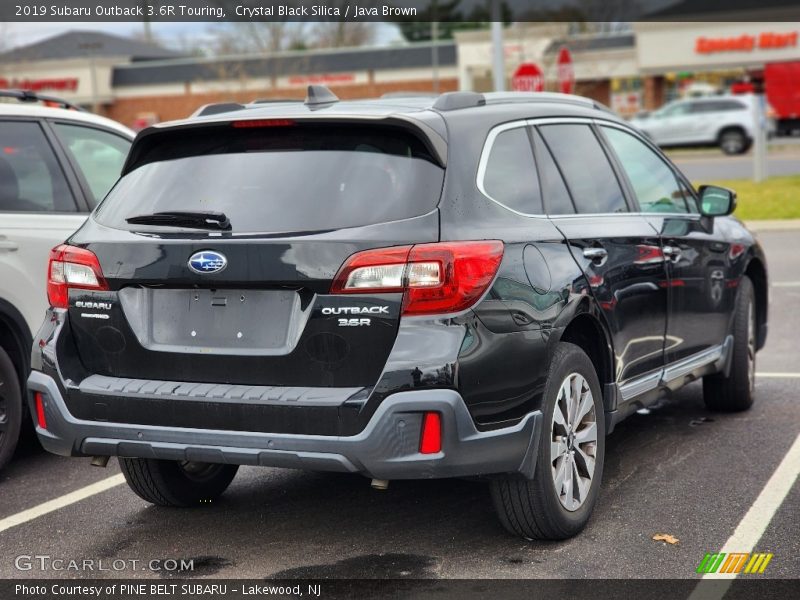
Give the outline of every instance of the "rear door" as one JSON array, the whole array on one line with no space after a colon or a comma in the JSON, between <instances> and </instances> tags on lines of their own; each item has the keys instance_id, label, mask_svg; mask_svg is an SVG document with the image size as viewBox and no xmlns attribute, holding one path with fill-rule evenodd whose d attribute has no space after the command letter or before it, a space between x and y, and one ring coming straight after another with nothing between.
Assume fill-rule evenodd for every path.
<instances>
[{"instance_id":1,"label":"rear door","mask_svg":"<svg viewBox=\"0 0 800 600\"><path fill-rule=\"evenodd\" d=\"M84 208L79 184L73 173L65 167L66 159L41 122L31 119L4 119L0 116L0 297L15 306L23 315L32 333L37 330L43 318L47 304L45 290L45 273L50 249L64 240L83 223L86 215L79 212Z\"/></svg>"},{"instance_id":2,"label":"rear door","mask_svg":"<svg viewBox=\"0 0 800 600\"><path fill-rule=\"evenodd\" d=\"M600 128L618 158L634 192L643 215L661 234L669 279L660 282L669 288L667 331L665 351L666 363L672 363L722 343L728 331L728 320L735 298L735 291L730 273L730 261L736 258L736 248L726 242L718 221L710 223L701 220L696 200L688 185L658 152L629 130L609 125ZM742 253L743 245L737 252Z\"/></svg>"},{"instance_id":3,"label":"rear door","mask_svg":"<svg viewBox=\"0 0 800 600\"><path fill-rule=\"evenodd\" d=\"M631 213L617 174L590 122L562 122L539 125L536 142L552 154L568 188L571 204L560 209L548 207L550 217L567 239L575 259L584 271L591 290L606 320L614 345L616 381L622 385L623 395L646 391L657 385L663 364L663 346L666 324L666 272L657 233L650 223L640 215Z\"/></svg>"},{"instance_id":4,"label":"rear door","mask_svg":"<svg viewBox=\"0 0 800 600\"><path fill-rule=\"evenodd\" d=\"M98 258L110 290L71 297L69 313L82 361L89 373L118 377L168 381L292 387L367 387L376 383L396 338L401 308L401 292L329 294L336 274L350 255L365 249L399 246L392 253L407 256L409 244L439 241L438 205L445 171L419 136L397 126L296 122L283 119L227 123L154 133L136 142L126 174L71 243L88 247ZM202 211L224 215L230 227L213 228L127 220L170 211Z\"/></svg>"}]
</instances>

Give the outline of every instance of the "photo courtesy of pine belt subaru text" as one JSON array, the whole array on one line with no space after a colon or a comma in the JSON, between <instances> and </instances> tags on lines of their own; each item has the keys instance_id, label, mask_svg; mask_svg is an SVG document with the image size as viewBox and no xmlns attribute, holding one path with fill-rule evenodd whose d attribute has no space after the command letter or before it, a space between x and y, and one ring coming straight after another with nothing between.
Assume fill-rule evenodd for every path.
<instances>
[{"instance_id":1,"label":"photo courtesy of pine belt subaru text","mask_svg":"<svg viewBox=\"0 0 800 600\"><path fill-rule=\"evenodd\" d=\"M158 125L139 132L117 183L83 227L52 252L48 269L49 312L33 343L31 410L45 448L66 456L117 457L130 488L145 500L160 506L195 506L223 494L241 464L364 474L379 489L396 479L467 477L486 480L502 524L526 539L564 539L583 529L600 494L606 437L620 420L700 378L711 411L741 411L753 404L756 351L766 342L767 280L765 253L733 213L737 196L725 188L692 185L648 139L592 100L559 94L453 92L434 98L413 97L341 102L325 87L310 86L305 102L207 105L188 120Z\"/></svg>"}]
</instances>

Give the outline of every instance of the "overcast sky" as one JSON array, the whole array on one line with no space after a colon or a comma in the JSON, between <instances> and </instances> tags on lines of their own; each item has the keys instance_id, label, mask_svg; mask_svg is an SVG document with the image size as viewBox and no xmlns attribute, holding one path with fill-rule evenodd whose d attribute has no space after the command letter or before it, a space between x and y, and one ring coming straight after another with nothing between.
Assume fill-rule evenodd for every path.
<instances>
[{"instance_id":1,"label":"overcast sky","mask_svg":"<svg viewBox=\"0 0 800 600\"><path fill-rule=\"evenodd\" d=\"M92 30L124 36L141 35L144 31L144 23L128 22L75 22L69 23L46 22L42 23L0 23L0 32L7 48L25 45L71 30ZM151 29L157 40L168 46L175 46L181 37L202 40L212 28L223 26L219 23L165 22L151 23ZM386 23L379 23L375 44L387 44L398 41L400 37L399 31L394 25Z\"/></svg>"}]
</instances>

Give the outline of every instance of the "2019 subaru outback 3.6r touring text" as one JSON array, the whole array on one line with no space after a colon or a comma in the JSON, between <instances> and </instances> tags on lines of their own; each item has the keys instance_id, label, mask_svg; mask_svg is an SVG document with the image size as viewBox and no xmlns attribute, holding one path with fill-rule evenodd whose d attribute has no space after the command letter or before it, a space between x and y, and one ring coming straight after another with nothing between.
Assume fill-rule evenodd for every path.
<instances>
[{"instance_id":1,"label":"2019 subaru outback 3.6r touring text","mask_svg":"<svg viewBox=\"0 0 800 600\"><path fill-rule=\"evenodd\" d=\"M51 309L35 340L30 388L39 437L46 448L63 456L117 456L131 489L156 505L191 506L225 491L240 464L360 473L382 485L393 479L481 476L489 481L499 517L509 530L527 538L560 539L576 534L588 520L600 490L606 437L617 421L699 377L711 410L744 410L753 402L755 353L766 340L767 269L760 245L731 214L736 196L721 187L694 188L657 148L618 118L586 99L557 95L448 93L439 97L340 102L324 88L311 88L306 102L205 108L191 119L146 129L136 138L120 180L84 226L51 255L48 290Z\"/></svg>"}]
</instances>

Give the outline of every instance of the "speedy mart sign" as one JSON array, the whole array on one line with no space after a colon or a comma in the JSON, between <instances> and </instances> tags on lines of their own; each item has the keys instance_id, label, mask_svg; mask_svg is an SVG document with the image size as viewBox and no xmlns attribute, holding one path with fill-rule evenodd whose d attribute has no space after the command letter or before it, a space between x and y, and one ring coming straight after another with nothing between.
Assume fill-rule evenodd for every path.
<instances>
[{"instance_id":1,"label":"speedy mart sign","mask_svg":"<svg viewBox=\"0 0 800 600\"><path fill-rule=\"evenodd\" d=\"M751 52L758 49L798 48L798 30L787 33L764 32L757 35L743 34L739 36L712 38L702 36L696 39L695 52L702 54L708 54L720 52Z\"/></svg>"},{"instance_id":2,"label":"speedy mart sign","mask_svg":"<svg viewBox=\"0 0 800 600\"><path fill-rule=\"evenodd\" d=\"M637 61L641 72L662 74L666 72L703 70L717 68L760 67L771 62L800 60L800 29L796 23L761 22L697 23L635 23Z\"/></svg>"},{"instance_id":3,"label":"speedy mart sign","mask_svg":"<svg viewBox=\"0 0 800 600\"><path fill-rule=\"evenodd\" d=\"M21 89L39 92L66 91L73 92L77 91L79 82L78 78L55 78L49 79L7 78L0 76L0 89Z\"/></svg>"}]
</instances>

